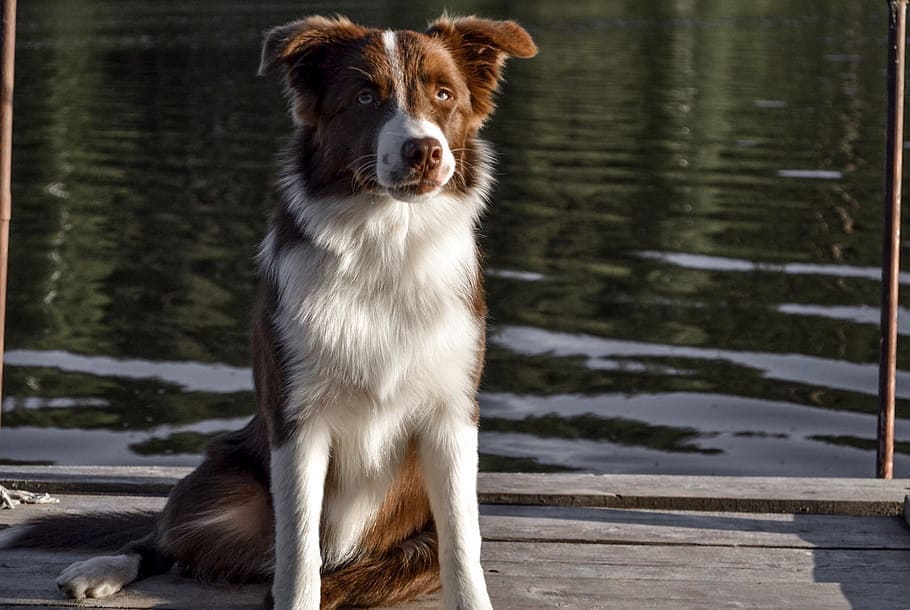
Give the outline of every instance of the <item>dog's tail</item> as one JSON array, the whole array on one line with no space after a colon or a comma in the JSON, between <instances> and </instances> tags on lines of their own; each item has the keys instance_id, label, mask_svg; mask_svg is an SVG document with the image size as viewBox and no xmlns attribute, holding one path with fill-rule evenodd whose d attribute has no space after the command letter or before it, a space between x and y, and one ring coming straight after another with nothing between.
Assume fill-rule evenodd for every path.
<instances>
[{"instance_id":1,"label":"dog's tail","mask_svg":"<svg viewBox=\"0 0 910 610\"><path fill-rule=\"evenodd\" d=\"M0 531L0 549L26 548L45 550L76 550L115 551L124 547L134 541L145 538L155 531L157 512L138 512L105 513L62 514L39 517L22 524Z\"/></svg>"}]
</instances>

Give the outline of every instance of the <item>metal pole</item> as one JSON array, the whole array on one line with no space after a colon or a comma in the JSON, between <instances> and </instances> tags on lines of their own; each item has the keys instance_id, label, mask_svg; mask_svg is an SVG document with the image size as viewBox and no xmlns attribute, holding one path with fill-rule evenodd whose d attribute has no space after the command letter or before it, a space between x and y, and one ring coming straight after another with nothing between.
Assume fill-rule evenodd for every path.
<instances>
[{"instance_id":1,"label":"metal pole","mask_svg":"<svg viewBox=\"0 0 910 610\"><path fill-rule=\"evenodd\" d=\"M16 8L16 0L3 0L2 21L2 82L0 82L0 405L2 405L3 357L4 346L9 238L9 226L11 215L11 185L12 130L14 69Z\"/></svg>"},{"instance_id":2,"label":"metal pole","mask_svg":"<svg viewBox=\"0 0 910 610\"><path fill-rule=\"evenodd\" d=\"M889 10L888 62L887 69L887 109L883 255L880 341L878 441L877 474L879 478L890 479L893 475L894 423L895 413L895 379L897 348L897 318L899 299L901 189L903 137L904 79L907 0L888 0Z\"/></svg>"}]
</instances>

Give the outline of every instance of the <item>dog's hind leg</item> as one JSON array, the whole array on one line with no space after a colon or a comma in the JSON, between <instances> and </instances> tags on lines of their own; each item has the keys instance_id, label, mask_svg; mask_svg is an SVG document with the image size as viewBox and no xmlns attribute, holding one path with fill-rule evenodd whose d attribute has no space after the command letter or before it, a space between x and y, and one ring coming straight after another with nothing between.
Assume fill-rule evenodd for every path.
<instances>
[{"instance_id":1,"label":"dog's hind leg","mask_svg":"<svg viewBox=\"0 0 910 610\"><path fill-rule=\"evenodd\" d=\"M166 552L175 557L184 573L206 582L245 582L263 580L270 570L274 534L268 490L262 483L245 474L220 472L217 476L200 475L182 480L166 508L161 523L161 543Z\"/></svg>"},{"instance_id":2,"label":"dog's hind leg","mask_svg":"<svg viewBox=\"0 0 910 610\"><path fill-rule=\"evenodd\" d=\"M265 430L255 418L243 429L220 436L210 443L205 461L173 488L159 521L157 543L165 554L174 558L184 573L209 582L224 581L237 582L261 580L270 572L274 534L273 521L267 479L268 464L267 449L260 451L256 447L267 447L267 441L261 439Z\"/></svg>"}]
</instances>

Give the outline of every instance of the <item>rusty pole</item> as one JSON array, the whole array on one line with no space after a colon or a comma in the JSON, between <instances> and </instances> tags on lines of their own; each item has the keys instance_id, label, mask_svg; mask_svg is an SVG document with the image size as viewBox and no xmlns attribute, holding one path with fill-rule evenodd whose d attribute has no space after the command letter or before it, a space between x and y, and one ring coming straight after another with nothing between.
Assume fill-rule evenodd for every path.
<instances>
[{"instance_id":1,"label":"rusty pole","mask_svg":"<svg viewBox=\"0 0 910 610\"><path fill-rule=\"evenodd\" d=\"M0 405L2 401L3 359L5 328L9 234L9 226L11 215L11 171L12 149L12 125L16 12L16 0L2 0L2 82L0 82Z\"/></svg>"},{"instance_id":2,"label":"rusty pole","mask_svg":"<svg viewBox=\"0 0 910 610\"><path fill-rule=\"evenodd\" d=\"M887 0L889 7L889 27L888 46L886 151L881 311L880 344L877 477L887 479L893 478L894 421L895 415L895 380L897 349L897 319L899 299L901 189L903 140L904 70L906 31L907 0Z\"/></svg>"}]
</instances>

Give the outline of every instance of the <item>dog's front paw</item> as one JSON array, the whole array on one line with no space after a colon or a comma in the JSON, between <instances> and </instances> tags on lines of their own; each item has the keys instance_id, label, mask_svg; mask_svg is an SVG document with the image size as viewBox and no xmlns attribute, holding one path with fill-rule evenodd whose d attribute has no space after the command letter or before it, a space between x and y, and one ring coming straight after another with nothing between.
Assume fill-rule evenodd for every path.
<instances>
[{"instance_id":1,"label":"dog's front paw","mask_svg":"<svg viewBox=\"0 0 910 610\"><path fill-rule=\"evenodd\" d=\"M116 593L125 585L135 580L138 574L139 556L122 554L114 556L101 556L78 562L72 564L61 573L56 582L59 590L68 596L78 600L88 597L95 598L107 597Z\"/></svg>"}]
</instances>

